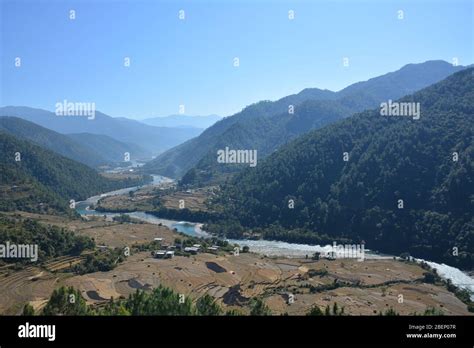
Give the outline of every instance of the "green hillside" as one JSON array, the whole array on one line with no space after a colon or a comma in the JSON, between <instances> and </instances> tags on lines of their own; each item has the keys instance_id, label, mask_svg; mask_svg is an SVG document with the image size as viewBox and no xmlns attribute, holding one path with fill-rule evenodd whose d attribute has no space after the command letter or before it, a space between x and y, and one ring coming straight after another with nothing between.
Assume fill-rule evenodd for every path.
<instances>
[{"instance_id":1,"label":"green hillside","mask_svg":"<svg viewBox=\"0 0 474 348\"><path fill-rule=\"evenodd\" d=\"M369 108L377 107L380 103L389 99L396 99L433 84L464 68L460 66L455 67L445 61L430 61L420 64L409 64L396 71L362 82L354 84L338 92L316 89L306 89L297 94L285 97L273 102L265 101L250 105L240 112L217 123L205 131L198 137L190 140L160 155L143 168L149 172L182 179L182 184L201 185L220 177L224 173L234 173L242 169L246 165L222 166L216 162L216 151L225 148L257 150L259 159L263 159L282 145L300 135ZM288 112L289 105L294 105L294 115Z\"/></svg>"},{"instance_id":2,"label":"green hillside","mask_svg":"<svg viewBox=\"0 0 474 348\"><path fill-rule=\"evenodd\" d=\"M97 167L108 163L107 159L98 154L93 150L70 138L69 136L61 134L38 125L32 122L16 117L0 116L0 129L16 137L31 141L42 147L55 152L63 156L85 164L92 167Z\"/></svg>"},{"instance_id":3,"label":"green hillside","mask_svg":"<svg viewBox=\"0 0 474 348\"><path fill-rule=\"evenodd\" d=\"M151 152L150 152L135 144L122 142L108 136L104 135L85 133L79 133L77 134L68 134L67 136L84 147L106 159L110 163L119 163L124 161L124 153L128 152L132 160L142 159L142 160L151 158Z\"/></svg>"},{"instance_id":4,"label":"green hillside","mask_svg":"<svg viewBox=\"0 0 474 348\"><path fill-rule=\"evenodd\" d=\"M104 178L94 170L82 164L56 154L27 141L16 138L4 132L0 131L0 182L0 211L21 210L40 212L70 212L69 203L71 199L78 201L99 193L138 184L142 180L112 180Z\"/></svg>"},{"instance_id":5,"label":"green hillside","mask_svg":"<svg viewBox=\"0 0 474 348\"><path fill-rule=\"evenodd\" d=\"M266 238L316 243L330 239L349 239L356 242L365 241L367 248L395 254L407 252L415 256L443 262L469 269L473 269L474 228L474 68L457 73L434 85L400 100L404 102L420 102L422 116L417 121L410 117L381 116L379 109L361 113L303 136L284 146L254 168L248 168L224 186L216 206L225 209L228 220L208 227L214 232L240 236L250 229ZM294 209L289 208L289 199L295 200ZM343 161L344 152L348 152L349 160ZM403 200L403 209L399 209L399 200Z\"/></svg>"}]
</instances>

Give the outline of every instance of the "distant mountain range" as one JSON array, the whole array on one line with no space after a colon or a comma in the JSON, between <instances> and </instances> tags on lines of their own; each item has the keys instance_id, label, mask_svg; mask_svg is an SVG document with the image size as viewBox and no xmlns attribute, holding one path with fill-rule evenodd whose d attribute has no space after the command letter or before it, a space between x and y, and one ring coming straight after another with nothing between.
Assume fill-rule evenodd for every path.
<instances>
[{"instance_id":1,"label":"distant mountain range","mask_svg":"<svg viewBox=\"0 0 474 348\"><path fill-rule=\"evenodd\" d=\"M142 147L133 143L127 143L119 141L109 136L86 133L81 133L77 134L68 134L67 136L78 143L106 159L107 163L119 163L124 161L124 154L129 153L131 159L138 160L145 160L151 158L151 152L142 148Z\"/></svg>"},{"instance_id":2,"label":"distant mountain range","mask_svg":"<svg viewBox=\"0 0 474 348\"><path fill-rule=\"evenodd\" d=\"M334 240L365 241L367 248L397 255L405 251L416 257L445 263L472 270L474 259L474 68L468 68L399 101L405 103L420 103L420 118L398 116L381 116L380 108L358 114L302 136L281 147L254 168L248 167L223 186L218 197L214 198L216 206L224 210L227 218L216 226L209 226L209 231L240 238L245 231L259 232L264 238L306 243L330 243Z\"/></svg>"},{"instance_id":3,"label":"distant mountain range","mask_svg":"<svg viewBox=\"0 0 474 348\"><path fill-rule=\"evenodd\" d=\"M137 145L123 143L104 135L90 134L86 133L65 135L61 134L20 118L2 116L0 119L0 129L19 138L25 139L61 155L92 167L97 167L107 165L116 165L124 160L124 152L130 153L131 158L150 158L151 154Z\"/></svg>"},{"instance_id":4,"label":"distant mountain range","mask_svg":"<svg viewBox=\"0 0 474 348\"><path fill-rule=\"evenodd\" d=\"M217 151L226 147L233 149L247 149L258 150L258 159L263 159L282 145L300 135L369 108L377 107L380 103L389 99L396 99L437 82L458 71L465 68L461 66L455 66L443 61L429 61L421 64L409 64L396 71L362 82L354 84L338 92L314 88L306 89L297 94L288 96L276 101L263 101L249 106L233 116L222 119L198 136L165 152L146 165L143 169L149 172L182 179L182 184L204 184L242 169L243 165L224 166L217 164ZM292 107L294 113L289 112Z\"/></svg>"},{"instance_id":5,"label":"distant mountain range","mask_svg":"<svg viewBox=\"0 0 474 348\"><path fill-rule=\"evenodd\" d=\"M197 116L193 116L177 114L178 115L171 115L163 117L158 117L148 118L140 121L146 124L159 127L191 127L205 129L211 126L218 121L223 118L217 115Z\"/></svg>"},{"instance_id":6,"label":"distant mountain range","mask_svg":"<svg viewBox=\"0 0 474 348\"><path fill-rule=\"evenodd\" d=\"M12 116L21 118L62 134L71 134L84 133L105 135L124 143L137 145L154 155L158 154L191 138L200 134L202 130L194 128L176 128L158 127L147 125L138 121L124 118L114 118L97 111L93 120L86 117L72 116L58 116L54 113L45 110L26 107L7 106L0 108L0 116Z\"/></svg>"}]
</instances>

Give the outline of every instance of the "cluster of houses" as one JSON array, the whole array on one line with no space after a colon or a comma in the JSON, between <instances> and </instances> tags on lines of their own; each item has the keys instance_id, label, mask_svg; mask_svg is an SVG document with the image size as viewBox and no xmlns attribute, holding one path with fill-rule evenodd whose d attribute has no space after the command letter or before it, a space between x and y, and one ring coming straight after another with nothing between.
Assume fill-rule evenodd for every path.
<instances>
[{"instance_id":1,"label":"cluster of houses","mask_svg":"<svg viewBox=\"0 0 474 348\"><path fill-rule=\"evenodd\" d=\"M170 258L174 257L176 246L163 244L163 238L154 238L154 242L159 242L161 245L162 249L158 250L152 251L152 255L153 257L163 259Z\"/></svg>"},{"instance_id":2,"label":"cluster of houses","mask_svg":"<svg viewBox=\"0 0 474 348\"><path fill-rule=\"evenodd\" d=\"M174 253L176 253L172 250L157 250L153 252L153 257L163 259L170 258L174 257Z\"/></svg>"},{"instance_id":3,"label":"cluster of houses","mask_svg":"<svg viewBox=\"0 0 474 348\"><path fill-rule=\"evenodd\" d=\"M195 255L199 252L203 251L203 248L201 244L194 244L190 246L182 248L182 245L169 245L163 244L163 238L154 238L154 241L160 242L162 249L153 251L152 254L155 258L164 259L170 258L174 257L176 248L178 249L191 254ZM215 245L206 248L207 252L215 253L219 250L219 246Z\"/></svg>"}]
</instances>

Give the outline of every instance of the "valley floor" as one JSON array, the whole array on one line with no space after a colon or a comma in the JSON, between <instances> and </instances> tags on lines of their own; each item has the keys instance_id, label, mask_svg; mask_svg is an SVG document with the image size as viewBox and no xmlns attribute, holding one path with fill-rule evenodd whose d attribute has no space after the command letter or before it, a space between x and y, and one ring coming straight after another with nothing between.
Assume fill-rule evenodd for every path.
<instances>
[{"instance_id":1,"label":"valley floor","mask_svg":"<svg viewBox=\"0 0 474 348\"><path fill-rule=\"evenodd\" d=\"M156 259L148 252L135 252L111 271L76 275L64 271L73 264L81 262L84 255L73 257L67 256L52 260L42 265L29 266L17 271L10 267L0 268L0 314L19 314L24 304L30 301L37 310L44 305L54 289L67 284L79 289L89 304L99 305L112 297L125 297L139 289L147 290L162 284L181 294L196 299L207 293L213 296L226 309L235 309L244 314L249 313L248 302L252 297L262 297L273 314L305 315L315 304L321 308L337 303L348 315L376 315L391 308L403 315L416 313L421 314L429 307L440 310L447 315L469 315L465 304L442 285L422 283L424 270L417 264L391 260L333 260L291 259L279 257L271 258L250 252L237 255L202 253L190 256L176 256L171 259ZM70 220L61 217L16 212L22 215L44 223L66 227L78 234L95 238L97 245L112 247L123 247L150 242L155 238L163 238L164 242L171 243L180 235L166 227L144 223L140 224L110 222L100 217L89 221L81 220ZM340 284L338 288L330 289L335 282ZM399 295L404 296L401 304Z\"/></svg>"}]
</instances>

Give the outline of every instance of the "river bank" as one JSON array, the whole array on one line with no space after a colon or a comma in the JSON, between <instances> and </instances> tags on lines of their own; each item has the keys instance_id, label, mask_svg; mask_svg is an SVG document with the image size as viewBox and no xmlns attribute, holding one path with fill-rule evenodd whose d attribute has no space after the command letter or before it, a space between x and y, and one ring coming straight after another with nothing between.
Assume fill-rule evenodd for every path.
<instances>
[{"instance_id":1,"label":"river bank","mask_svg":"<svg viewBox=\"0 0 474 348\"><path fill-rule=\"evenodd\" d=\"M230 243L234 243L242 246L248 246L252 252L267 256L276 257L299 258L310 257L317 252L325 254L332 251L333 247L330 245L314 245L290 243L280 241L260 240L245 240L227 239ZM191 236L205 238L212 236L202 229L203 224L199 223L166 219L140 211L137 211L124 214L141 221L153 224L160 224L177 231ZM98 200L104 197L110 196L127 194L131 191L135 191L143 187L150 186L158 186L164 183L172 182L172 179L157 175L153 175L153 182L147 185L132 187L114 191L91 197L86 200L76 204L76 211L82 216L87 218L88 215L98 215L110 218L120 215L120 213L97 212L89 207L97 204ZM444 279L449 280L458 287L470 291L471 300L474 300L474 279L463 271L451 266L421 259L414 259L419 263L425 262L432 268ZM393 259L395 256L381 254L375 251L369 250L365 250L365 258L371 260Z\"/></svg>"}]
</instances>

